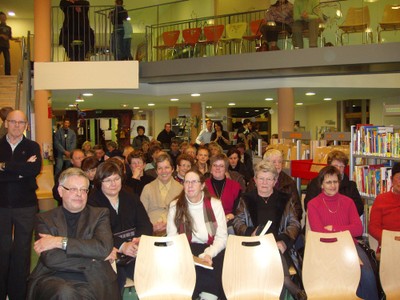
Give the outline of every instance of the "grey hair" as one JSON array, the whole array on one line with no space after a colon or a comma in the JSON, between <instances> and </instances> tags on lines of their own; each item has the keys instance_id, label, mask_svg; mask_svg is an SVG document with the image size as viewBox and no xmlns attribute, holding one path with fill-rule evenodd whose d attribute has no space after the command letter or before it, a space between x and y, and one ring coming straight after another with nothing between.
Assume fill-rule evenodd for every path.
<instances>
[{"instance_id":1,"label":"grey hair","mask_svg":"<svg viewBox=\"0 0 400 300\"><path fill-rule=\"evenodd\" d=\"M75 176L83 177L85 178L87 182L87 186L89 186L89 179L84 171L78 168L72 167L71 167L62 172L60 176L58 181L59 183L59 185L64 185L64 184L70 177Z\"/></svg>"},{"instance_id":2,"label":"grey hair","mask_svg":"<svg viewBox=\"0 0 400 300\"><path fill-rule=\"evenodd\" d=\"M267 161L273 156L278 156L282 158L283 158L282 152L276 149L270 149L266 151L263 157L263 160L267 160Z\"/></svg>"},{"instance_id":3,"label":"grey hair","mask_svg":"<svg viewBox=\"0 0 400 300\"><path fill-rule=\"evenodd\" d=\"M275 180L277 179L279 174L278 173L274 165L268 161L262 160L255 166L254 171L256 177L260 172L268 172L272 174Z\"/></svg>"}]
</instances>

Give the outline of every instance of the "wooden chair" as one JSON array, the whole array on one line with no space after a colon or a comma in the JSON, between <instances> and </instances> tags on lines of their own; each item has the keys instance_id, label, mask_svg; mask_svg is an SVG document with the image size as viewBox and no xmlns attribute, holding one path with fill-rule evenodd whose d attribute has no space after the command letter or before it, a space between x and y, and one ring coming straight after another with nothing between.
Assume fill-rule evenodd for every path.
<instances>
[{"instance_id":1,"label":"wooden chair","mask_svg":"<svg viewBox=\"0 0 400 300\"><path fill-rule=\"evenodd\" d=\"M360 280L361 273L359 260L353 239L349 231L330 233L321 233L310 231L306 234L306 243L303 264L303 282L305 290L309 299L359 299L356 295L357 288Z\"/></svg>"},{"instance_id":2,"label":"wooden chair","mask_svg":"<svg viewBox=\"0 0 400 300\"><path fill-rule=\"evenodd\" d=\"M240 22L236 23L226 24L226 37L222 38L221 37L221 42L225 44L232 45L233 43L233 52L231 48L230 50L230 54L234 54L241 53L243 44L243 36L246 31L247 27L247 23L245 22Z\"/></svg>"},{"instance_id":3,"label":"wooden chair","mask_svg":"<svg viewBox=\"0 0 400 300\"><path fill-rule=\"evenodd\" d=\"M206 40L200 41L199 40L199 44L206 45L212 45L213 53L213 55L217 55L221 38L224 31L225 27L224 25L214 25L210 26L205 26L203 30Z\"/></svg>"},{"instance_id":4,"label":"wooden chair","mask_svg":"<svg viewBox=\"0 0 400 300\"><path fill-rule=\"evenodd\" d=\"M196 276L193 258L186 235L182 234L177 236L165 237L157 237L142 235L139 245L135 268L134 279L136 291L140 299L169 299L173 300L184 299L190 300L195 286Z\"/></svg>"},{"instance_id":5,"label":"wooden chair","mask_svg":"<svg viewBox=\"0 0 400 300\"><path fill-rule=\"evenodd\" d=\"M189 57L191 57L191 53L193 50L193 55L194 57L197 44L199 41L199 40L202 30L201 28L189 28L182 30L182 34L184 42L183 45L185 48L189 48Z\"/></svg>"},{"instance_id":6,"label":"wooden chair","mask_svg":"<svg viewBox=\"0 0 400 300\"><path fill-rule=\"evenodd\" d=\"M247 41L248 41L249 45L248 50L250 53L250 43L254 41L255 43L255 50L257 50L261 45L261 40L262 34L260 30L265 21L264 19L257 19L259 20L254 20L250 22L250 29L251 35L244 35L242 38Z\"/></svg>"},{"instance_id":7,"label":"wooden chair","mask_svg":"<svg viewBox=\"0 0 400 300\"><path fill-rule=\"evenodd\" d=\"M284 274L280 255L274 238L272 234L268 234L263 236L256 236L248 237L229 235L225 255L223 267L222 278L223 288L228 299L232 300L247 299L278 299L283 286Z\"/></svg>"},{"instance_id":8,"label":"wooden chair","mask_svg":"<svg viewBox=\"0 0 400 300\"><path fill-rule=\"evenodd\" d=\"M400 276L400 231L393 231L383 230L382 237L381 249L380 264L380 268L379 272L380 276L381 284L386 296L386 300L400 299L400 286L399 282Z\"/></svg>"},{"instance_id":9,"label":"wooden chair","mask_svg":"<svg viewBox=\"0 0 400 300\"><path fill-rule=\"evenodd\" d=\"M359 8L351 7L348 10L345 20L343 24L338 27L342 31L340 35L340 41L343 46L343 35L346 34L348 35L352 33L365 33L366 37L366 41L370 40L371 44L373 41L373 37L372 33L369 28L370 24L370 15L368 6L360 7Z\"/></svg>"},{"instance_id":10,"label":"wooden chair","mask_svg":"<svg viewBox=\"0 0 400 300\"><path fill-rule=\"evenodd\" d=\"M382 41L381 37L381 33L384 31L395 31L400 30L400 5L395 5L387 4L385 6L382 20L379 24L378 29L377 27L378 37L378 42L381 43Z\"/></svg>"},{"instance_id":11,"label":"wooden chair","mask_svg":"<svg viewBox=\"0 0 400 300\"><path fill-rule=\"evenodd\" d=\"M175 30L173 31L169 31L163 32L162 37L163 41L163 45L158 45L153 47L161 52L164 59L168 58L172 59L174 54L176 50L175 47L177 42L180 35L180 31L179 30ZM169 50L171 53L170 58L167 54Z\"/></svg>"}]
</instances>

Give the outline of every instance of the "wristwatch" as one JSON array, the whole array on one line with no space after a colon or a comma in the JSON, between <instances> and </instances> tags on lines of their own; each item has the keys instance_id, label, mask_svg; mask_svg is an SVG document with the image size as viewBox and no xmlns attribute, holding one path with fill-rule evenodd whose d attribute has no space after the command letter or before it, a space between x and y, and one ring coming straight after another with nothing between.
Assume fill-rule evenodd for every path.
<instances>
[{"instance_id":1,"label":"wristwatch","mask_svg":"<svg viewBox=\"0 0 400 300\"><path fill-rule=\"evenodd\" d=\"M62 250L64 250L65 251L67 247L68 239L67 237L63 237L62 240Z\"/></svg>"}]
</instances>

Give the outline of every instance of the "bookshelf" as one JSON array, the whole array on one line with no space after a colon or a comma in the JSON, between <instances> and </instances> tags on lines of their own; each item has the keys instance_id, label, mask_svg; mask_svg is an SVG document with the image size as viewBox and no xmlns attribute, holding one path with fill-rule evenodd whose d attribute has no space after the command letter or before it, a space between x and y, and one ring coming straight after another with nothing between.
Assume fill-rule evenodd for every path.
<instances>
[{"instance_id":1,"label":"bookshelf","mask_svg":"<svg viewBox=\"0 0 400 300\"><path fill-rule=\"evenodd\" d=\"M391 168L395 162L400 162L400 126L376 126L368 124L366 125L351 126L350 162L350 176L356 183L361 196L363 197L368 205L372 204L378 194L389 191L391 187Z\"/></svg>"}]
</instances>

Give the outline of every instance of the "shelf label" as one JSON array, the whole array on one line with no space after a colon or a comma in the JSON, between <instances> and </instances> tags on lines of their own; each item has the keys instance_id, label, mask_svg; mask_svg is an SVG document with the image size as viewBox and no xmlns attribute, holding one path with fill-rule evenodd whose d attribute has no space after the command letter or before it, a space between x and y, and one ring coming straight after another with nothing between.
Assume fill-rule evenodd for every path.
<instances>
[{"instance_id":1,"label":"shelf label","mask_svg":"<svg viewBox=\"0 0 400 300\"><path fill-rule=\"evenodd\" d=\"M308 140L311 140L311 136L310 132L282 132L282 138L287 139Z\"/></svg>"}]
</instances>

